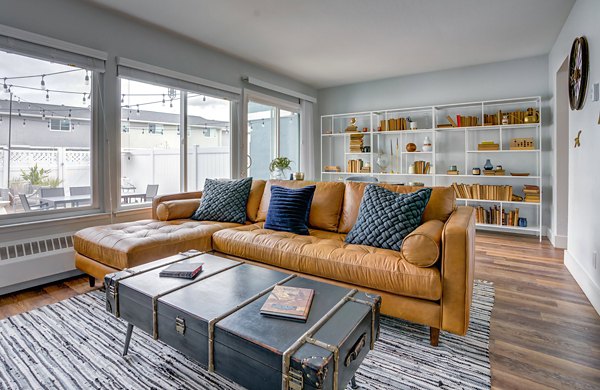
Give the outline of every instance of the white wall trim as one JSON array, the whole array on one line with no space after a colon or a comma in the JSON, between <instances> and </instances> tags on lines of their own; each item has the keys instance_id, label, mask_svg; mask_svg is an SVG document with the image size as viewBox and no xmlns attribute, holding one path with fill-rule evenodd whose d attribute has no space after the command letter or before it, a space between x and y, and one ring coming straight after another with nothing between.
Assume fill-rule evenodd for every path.
<instances>
[{"instance_id":1,"label":"white wall trim","mask_svg":"<svg viewBox=\"0 0 600 390\"><path fill-rule=\"evenodd\" d=\"M307 95L290 89L282 87L276 85L256 78L255 77L243 76L242 80L250 84L287 95L308 101L313 103L317 103L317 98L312 96Z\"/></svg>"},{"instance_id":2,"label":"white wall trim","mask_svg":"<svg viewBox=\"0 0 600 390\"><path fill-rule=\"evenodd\" d=\"M239 95L240 95L243 89L236 87L191 75L152 65L122 57L116 57L117 65L119 65L127 67L176 79L200 85L233 93Z\"/></svg>"},{"instance_id":3,"label":"white wall trim","mask_svg":"<svg viewBox=\"0 0 600 390\"><path fill-rule=\"evenodd\" d=\"M53 38L0 24L0 35L2 35L25 41L66 51L106 61L109 55L105 52Z\"/></svg>"},{"instance_id":4,"label":"white wall trim","mask_svg":"<svg viewBox=\"0 0 600 390\"><path fill-rule=\"evenodd\" d=\"M567 247L568 237L564 235L555 235L553 231L552 231L550 227L548 227L546 231L546 235L549 240L554 247L557 248L562 249L566 249Z\"/></svg>"},{"instance_id":5,"label":"white wall trim","mask_svg":"<svg viewBox=\"0 0 600 390\"><path fill-rule=\"evenodd\" d=\"M581 265L579 261L567 250L564 251L564 264L585 294L596 311L600 316L600 287L594 281Z\"/></svg>"}]
</instances>

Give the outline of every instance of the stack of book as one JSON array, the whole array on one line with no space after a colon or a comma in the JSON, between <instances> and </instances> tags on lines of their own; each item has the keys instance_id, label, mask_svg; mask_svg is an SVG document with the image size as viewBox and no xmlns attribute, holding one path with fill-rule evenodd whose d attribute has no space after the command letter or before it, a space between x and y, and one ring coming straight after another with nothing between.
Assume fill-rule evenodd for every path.
<instances>
[{"instance_id":1,"label":"stack of book","mask_svg":"<svg viewBox=\"0 0 600 390\"><path fill-rule=\"evenodd\" d=\"M347 161L347 172L350 173L359 173L361 172L364 165L364 163L362 159L351 159Z\"/></svg>"},{"instance_id":2,"label":"stack of book","mask_svg":"<svg viewBox=\"0 0 600 390\"><path fill-rule=\"evenodd\" d=\"M484 141L479 144L478 145L478 150L480 151L495 150L499 150L499 144L496 143L492 141Z\"/></svg>"},{"instance_id":3,"label":"stack of book","mask_svg":"<svg viewBox=\"0 0 600 390\"><path fill-rule=\"evenodd\" d=\"M414 166L414 173L417 174L429 174L430 172L430 163L425 161L420 160L413 162Z\"/></svg>"},{"instance_id":4,"label":"stack of book","mask_svg":"<svg viewBox=\"0 0 600 390\"><path fill-rule=\"evenodd\" d=\"M408 130L410 125L408 119L400 117L401 118L392 118L387 120L380 120L380 131L389 131L404 130Z\"/></svg>"},{"instance_id":5,"label":"stack of book","mask_svg":"<svg viewBox=\"0 0 600 390\"><path fill-rule=\"evenodd\" d=\"M468 127L479 126L478 122L479 118L476 116L468 116L456 115L456 122L449 114L446 118L449 122L450 126L444 125L440 125L437 127Z\"/></svg>"},{"instance_id":6,"label":"stack of book","mask_svg":"<svg viewBox=\"0 0 600 390\"><path fill-rule=\"evenodd\" d=\"M468 199L493 200L506 201L511 201L513 196L512 191L512 186L506 185L500 185L462 184L452 183L452 187L454 188L457 198Z\"/></svg>"},{"instance_id":7,"label":"stack of book","mask_svg":"<svg viewBox=\"0 0 600 390\"><path fill-rule=\"evenodd\" d=\"M371 167L369 165L365 164L365 166L364 164L360 170L360 173L371 173Z\"/></svg>"},{"instance_id":8,"label":"stack of book","mask_svg":"<svg viewBox=\"0 0 600 390\"><path fill-rule=\"evenodd\" d=\"M350 153L361 153L362 151L364 134L358 133L352 133L354 134L350 134Z\"/></svg>"},{"instance_id":9,"label":"stack of book","mask_svg":"<svg viewBox=\"0 0 600 390\"><path fill-rule=\"evenodd\" d=\"M329 165L324 167L324 172L341 172L341 168L338 166L333 166Z\"/></svg>"},{"instance_id":10,"label":"stack of book","mask_svg":"<svg viewBox=\"0 0 600 390\"><path fill-rule=\"evenodd\" d=\"M524 197L525 202L535 203L539 203L541 199L540 196L540 190L538 186L534 185L524 185L524 187L523 191L525 195L525 199Z\"/></svg>"},{"instance_id":11,"label":"stack of book","mask_svg":"<svg viewBox=\"0 0 600 390\"><path fill-rule=\"evenodd\" d=\"M487 176L505 176L506 174L505 170L503 169L494 169L490 170L483 170L483 174Z\"/></svg>"},{"instance_id":12,"label":"stack of book","mask_svg":"<svg viewBox=\"0 0 600 390\"><path fill-rule=\"evenodd\" d=\"M491 224L509 226L518 226L519 212L518 208L512 211L507 211L497 206L490 207L487 209L481 206L476 208L476 222L480 224Z\"/></svg>"},{"instance_id":13,"label":"stack of book","mask_svg":"<svg viewBox=\"0 0 600 390\"><path fill-rule=\"evenodd\" d=\"M447 173L449 175L459 175L459 171L457 170L448 170Z\"/></svg>"}]
</instances>

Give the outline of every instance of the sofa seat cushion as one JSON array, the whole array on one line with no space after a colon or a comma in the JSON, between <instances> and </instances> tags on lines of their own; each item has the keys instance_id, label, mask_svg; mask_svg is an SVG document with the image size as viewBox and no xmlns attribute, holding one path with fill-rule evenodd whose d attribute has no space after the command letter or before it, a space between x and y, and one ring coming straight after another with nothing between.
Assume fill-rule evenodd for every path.
<instances>
[{"instance_id":1,"label":"sofa seat cushion","mask_svg":"<svg viewBox=\"0 0 600 390\"><path fill-rule=\"evenodd\" d=\"M213 249L226 254L257 261L289 270L313 275L406 296L430 300L439 300L441 296L441 284L440 273L438 267L420 268L405 261L400 252L361 245L348 244L344 242L344 235L328 232L324 236L320 230L310 230L310 235L306 236L264 229L262 223L218 231L213 236Z\"/></svg>"},{"instance_id":2,"label":"sofa seat cushion","mask_svg":"<svg viewBox=\"0 0 600 390\"><path fill-rule=\"evenodd\" d=\"M240 226L239 224L207 221L197 221L186 219L178 220L164 221L146 220L86 228L77 232L74 237L74 248L78 253L108 266L119 269L127 268L135 266L191 249L196 249L200 251L207 251L212 249L211 235L218 230Z\"/></svg>"}]
</instances>

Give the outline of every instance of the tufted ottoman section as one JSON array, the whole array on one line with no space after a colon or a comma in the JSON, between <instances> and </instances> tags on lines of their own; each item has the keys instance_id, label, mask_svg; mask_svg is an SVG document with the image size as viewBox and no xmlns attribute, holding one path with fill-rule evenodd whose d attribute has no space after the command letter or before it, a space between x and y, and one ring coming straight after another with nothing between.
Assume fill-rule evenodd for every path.
<instances>
[{"instance_id":1,"label":"tufted ottoman section","mask_svg":"<svg viewBox=\"0 0 600 390\"><path fill-rule=\"evenodd\" d=\"M196 249L201 251L212 250L211 236L215 232L223 229L240 226L239 224L207 221L183 220L167 221L145 220L102 226L91 227L77 232L74 237L74 248L79 254L116 269L121 269L135 266L191 249Z\"/></svg>"},{"instance_id":2,"label":"tufted ottoman section","mask_svg":"<svg viewBox=\"0 0 600 390\"><path fill-rule=\"evenodd\" d=\"M421 268L412 265L403 258L400 252L361 245L345 244L344 239L346 235L318 230L310 230L309 236L263 229L263 222L236 228L218 231L213 236L213 249L230 255L257 261L286 269L371 288L396 294L435 301L440 299L442 290L440 272L437 267Z\"/></svg>"}]
</instances>

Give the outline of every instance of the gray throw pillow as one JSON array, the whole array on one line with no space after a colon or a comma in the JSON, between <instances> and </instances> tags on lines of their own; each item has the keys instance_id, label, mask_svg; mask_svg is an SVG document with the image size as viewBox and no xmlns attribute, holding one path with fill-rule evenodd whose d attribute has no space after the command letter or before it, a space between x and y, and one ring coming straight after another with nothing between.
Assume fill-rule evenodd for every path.
<instances>
[{"instance_id":1,"label":"gray throw pillow","mask_svg":"<svg viewBox=\"0 0 600 390\"><path fill-rule=\"evenodd\" d=\"M230 222L243 224L246 220L246 207L252 183L252 177L236 180L222 180L206 179L200 205L191 218L195 220Z\"/></svg>"},{"instance_id":2,"label":"gray throw pillow","mask_svg":"<svg viewBox=\"0 0 600 390\"><path fill-rule=\"evenodd\" d=\"M365 189L356 223L346 237L345 242L352 244L358 244L399 251L402 245L403 239L420 225L422 216L431 194L431 188L424 188L412 193L396 193L376 185L368 185Z\"/></svg>"}]
</instances>

